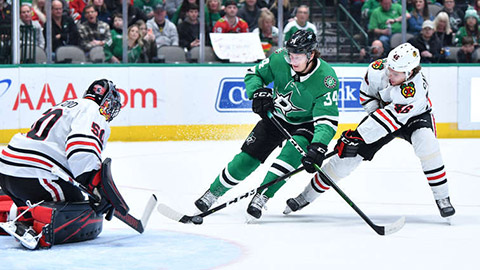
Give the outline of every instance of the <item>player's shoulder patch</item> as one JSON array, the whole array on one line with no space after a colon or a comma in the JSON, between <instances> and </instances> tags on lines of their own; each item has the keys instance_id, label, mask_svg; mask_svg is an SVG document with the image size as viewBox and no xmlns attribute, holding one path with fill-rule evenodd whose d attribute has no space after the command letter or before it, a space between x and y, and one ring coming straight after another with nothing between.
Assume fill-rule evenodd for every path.
<instances>
[{"instance_id":1,"label":"player's shoulder patch","mask_svg":"<svg viewBox=\"0 0 480 270\"><path fill-rule=\"evenodd\" d=\"M284 48L277 48L274 52L275 54L279 54L283 52L284 50Z\"/></svg>"},{"instance_id":2,"label":"player's shoulder patch","mask_svg":"<svg viewBox=\"0 0 480 270\"><path fill-rule=\"evenodd\" d=\"M324 78L324 83L325 87L330 88L328 89L332 89L337 85L337 81L334 77L329 75Z\"/></svg>"},{"instance_id":3,"label":"player's shoulder patch","mask_svg":"<svg viewBox=\"0 0 480 270\"><path fill-rule=\"evenodd\" d=\"M402 83L400 86L401 92L402 94L405 98L414 97L414 96L416 92L415 85L413 82L409 82L408 84L406 83Z\"/></svg>"},{"instance_id":4,"label":"player's shoulder patch","mask_svg":"<svg viewBox=\"0 0 480 270\"><path fill-rule=\"evenodd\" d=\"M386 62L385 59L379 59L375 61L371 64L371 67L375 70L383 70L385 67Z\"/></svg>"}]
</instances>

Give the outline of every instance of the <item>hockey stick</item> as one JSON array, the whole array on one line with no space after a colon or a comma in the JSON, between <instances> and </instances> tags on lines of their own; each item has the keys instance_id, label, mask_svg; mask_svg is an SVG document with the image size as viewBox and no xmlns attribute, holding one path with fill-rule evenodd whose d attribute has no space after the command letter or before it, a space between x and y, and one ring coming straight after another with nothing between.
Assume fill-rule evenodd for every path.
<instances>
[{"instance_id":1,"label":"hockey stick","mask_svg":"<svg viewBox=\"0 0 480 270\"><path fill-rule=\"evenodd\" d=\"M156 204L157 200L156 195L152 194L148 201L141 219L140 220L134 217L128 213L125 215L123 215L117 211L112 211L114 212L114 216L127 225L132 228L139 233L143 233L145 229L151 214ZM84 186L80 183L71 178L68 174L58 168L55 166L51 168L51 172L55 175L59 176L63 180L71 184L79 189L93 199L95 201L99 203L100 199L97 195L90 191ZM111 215L110 218L106 217L107 221L111 219Z\"/></svg>"},{"instance_id":2,"label":"hockey stick","mask_svg":"<svg viewBox=\"0 0 480 270\"><path fill-rule=\"evenodd\" d=\"M183 223L187 223L191 222L195 224L201 224L203 221L203 217L207 216L241 200L251 196L263 190L304 170L303 166L293 171L279 177L272 181L262 185L248 192L220 205L216 207L206 211L200 214L192 216L182 214L168 206L160 202L157 209L160 213L166 217L179 222ZM326 155L326 159L336 154L336 152L331 152Z\"/></svg>"},{"instance_id":3,"label":"hockey stick","mask_svg":"<svg viewBox=\"0 0 480 270\"><path fill-rule=\"evenodd\" d=\"M323 180L327 180L326 183L333 187L336 192L357 212L360 216L377 234L382 235L386 235L394 233L401 229L405 223L405 217L400 218L392 224L385 226L380 226L373 223L370 218L361 211L356 205L329 177L329 176L324 173L323 172L320 167L315 164L315 168L320 175L321 175ZM281 124L273 115L270 111L268 114L268 116L273 123L279 130L294 146L299 152L302 156L306 156L305 152L298 144L293 138L292 136Z\"/></svg>"}]
</instances>

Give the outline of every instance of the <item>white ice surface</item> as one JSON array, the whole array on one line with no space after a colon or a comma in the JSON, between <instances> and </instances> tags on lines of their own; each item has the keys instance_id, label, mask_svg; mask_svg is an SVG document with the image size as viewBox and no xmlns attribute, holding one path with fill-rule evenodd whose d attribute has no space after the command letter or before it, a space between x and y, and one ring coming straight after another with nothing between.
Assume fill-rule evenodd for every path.
<instances>
[{"instance_id":1,"label":"white ice surface","mask_svg":"<svg viewBox=\"0 0 480 270\"><path fill-rule=\"evenodd\" d=\"M260 220L253 224L245 224L245 210L250 198L243 200L205 218L203 225L183 224L169 220L155 211L152 215L145 233L141 236L117 220L105 221L103 233L94 241L54 246L51 250L26 251L12 237L0 236L0 269L223 269L349 269L377 269L388 270L423 269L444 270L480 269L479 251L480 235L480 165L478 156L480 149L480 139L440 139L450 190L451 200L457 211L450 226L440 217L419 162L409 144L401 140L395 140L380 151L372 162L366 162L338 185L375 223L382 225L389 224L401 216L406 216L406 225L401 231L388 236L378 236L335 191L331 190L300 212L286 216L282 214L286 199L298 195L309 181L310 176L304 173L294 176L267 204L268 208ZM207 188L226 163L239 151L242 141L203 141L199 142L161 142L109 143L103 157L113 158L112 171L116 183L130 207L132 215L140 217L149 195L155 193L160 201L185 214L195 214L193 203ZM233 198L258 186L273 159L269 160L252 175L222 198L220 202Z\"/></svg>"}]
</instances>

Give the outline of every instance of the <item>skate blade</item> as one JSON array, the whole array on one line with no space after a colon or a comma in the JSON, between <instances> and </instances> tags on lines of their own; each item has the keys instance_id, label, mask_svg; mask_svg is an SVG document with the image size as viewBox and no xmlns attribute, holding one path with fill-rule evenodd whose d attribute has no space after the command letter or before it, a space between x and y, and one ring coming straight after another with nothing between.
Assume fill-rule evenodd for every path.
<instances>
[{"instance_id":1,"label":"skate blade","mask_svg":"<svg viewBox=\"0 0 480 270\"><path fill-rule=\"evenodd\" d=\"M284 215L288 215L293 212L289 206L287 205L284 211L283 212Z\"/></svg>"}]
</instances>

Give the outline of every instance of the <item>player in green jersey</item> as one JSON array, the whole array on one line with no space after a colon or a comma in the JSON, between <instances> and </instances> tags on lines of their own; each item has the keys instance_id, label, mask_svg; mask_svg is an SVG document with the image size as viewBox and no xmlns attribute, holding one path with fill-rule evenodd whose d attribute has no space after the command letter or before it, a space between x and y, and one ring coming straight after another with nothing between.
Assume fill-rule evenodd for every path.
<instances>
[{"instance_id":1,"label":"player in green jersey","mask_svg":"<svg viewBox=\"0 0 480 270\"><path fill-rule=\"evenodd\" d=\"M303 158L288 140L266 175L262 184L265 184L297 168L303 163L307 171L315 172L314 163L321 165L327 150L327 146L335 134L338 126L338 80L335 72L328 63L319 58L320 54L316 49L317 43L315 34L311 31L299 30L293 34L286 44L286 48L279 49L268 58L248 70L245 78L246 92L252 101L252 110L263 118L256 125L241 147L241 152L234 157L216 178L209 188L195 203L196 207L203 212L207 211L217 199L248 176L278 147L286 140L266 115L270 111L292 135L297 142L302 148L307 149L307 157ZM254 196L247 209L248 214L258 219L262 214L262 209L269 198L272 198L285 181L273 185ZM274 83L274 90L264 87L272 82Z\"/></svg>"}]
</instances>

